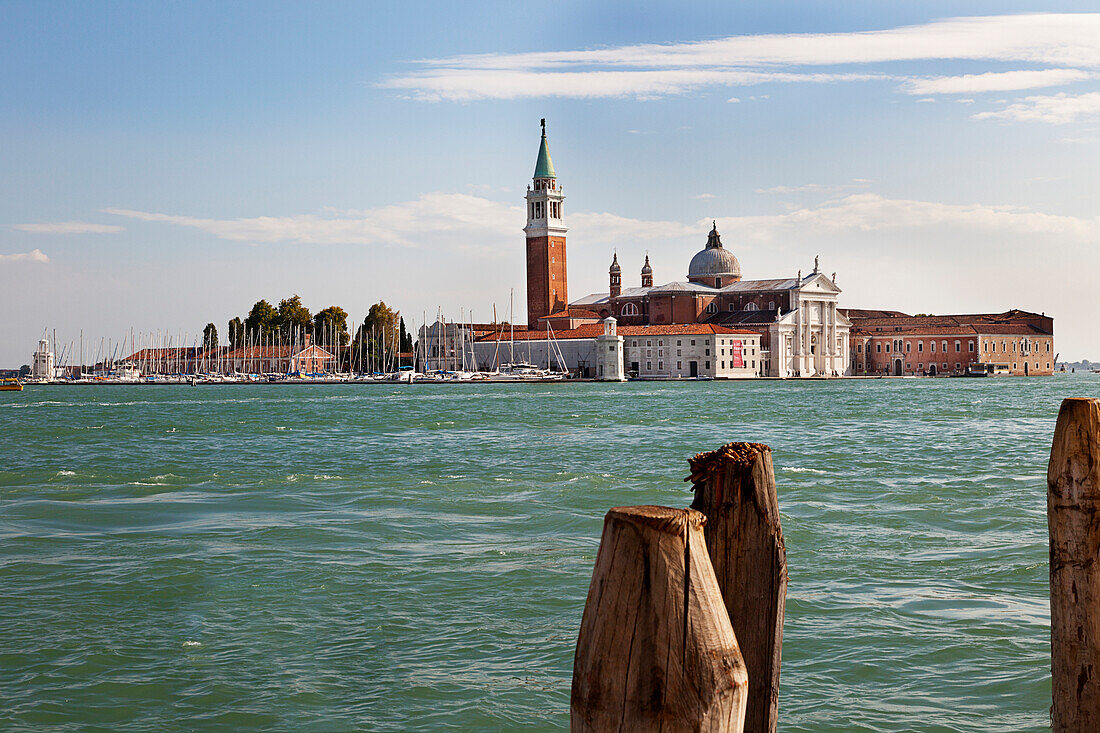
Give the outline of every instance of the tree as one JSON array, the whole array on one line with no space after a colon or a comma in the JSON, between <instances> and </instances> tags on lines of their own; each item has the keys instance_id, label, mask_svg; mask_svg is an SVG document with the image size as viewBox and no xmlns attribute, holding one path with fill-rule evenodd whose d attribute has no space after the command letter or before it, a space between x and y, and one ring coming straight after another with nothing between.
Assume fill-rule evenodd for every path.
<instances>
[{"instance_id":1,"label":"tree","mask_svg":"<svg viewBox=\"0 0 1100 733\"><path fill-rule=\"evenodd\" d=\"M273 331L278 323L278 312L265 300L260 300L254 304L249 314L244 321L247 336L265 335Z\"/></svg>"},{"instance_id":2,"label":"tree","mask_svg":"<svg viewBox=\"0 0 1100 733\"><path fill-rule=\"evenodd\" d=\"M316 339L325 343L330 343L335 340L335 346L346 346L349 340L347 321L348 315L345 310L337 306L330 306L316 313L313 322L313 326Z\"/></svg>"},{"instance_id":3,"label":"tree","mask_svg":"<svg viewBox=\"0 0 1100 733\"><path fill-rule=\"evenodd\" d=\"M390 360L400 342L395 331L399 327L400 319L399 313L388 307L382 300L370 307L368 314L359 328L353 341L353 357L356 368L361 364L365 370L378 371L391 366Z\"/></svg>"},{"instance_id":4,"label":"tree","mask_svg":"<svg viewBox=\"0 0 1100 733\"><path fill-rule=\"evenodd\" d=\"M231 347L235 349L243 345L244 339L244 325L240 318L234 317L228 324L228 331L227 336Z\"/></svg>"},{"instance_id":5,"label":"tree","mask_svg":"<svg viewBox=\"0 0 1100 733\"><path fill-rule=\"evenodd\" d=\"M208 323L205 327L203 333L203 346L204 350L215 350L218 346L219 339L217 330L214 323Z\"/></svg>"},{"instance_id":6,"label":"tree","mask_svg":"<svg viewBox=\"0 0 1100 733\"><path fill-rule=\"evenodd\" d=\"M278 306L276 323L274 327L279 329L283 341L288 342L292 341L297 334L310 333L312 326L312 317L309 310L302 304L300 296L296 294L290 298L281 300Z\"/></svg>"},{"instance_id":7,"label":"tree","mask_svg":"<svg viewBox=\"0 0 1100 733\"><path fill-rule=\"evenodd\" d=\"M25 377L30 374L31 370L30 365L25 364L20 367L19 371L19 375L21 378Z\"/></svg>"},{"instance_id":8,"label":"tree","mask_svg":"<svg viewBox=\"0 0 1100 733\"><path fill-rule=\"evenodd\" d=\"M400 320L400 352L411 352L414 350L413 343L413 339L406 329L403 317Z\"/></svg>"}]
</instances>

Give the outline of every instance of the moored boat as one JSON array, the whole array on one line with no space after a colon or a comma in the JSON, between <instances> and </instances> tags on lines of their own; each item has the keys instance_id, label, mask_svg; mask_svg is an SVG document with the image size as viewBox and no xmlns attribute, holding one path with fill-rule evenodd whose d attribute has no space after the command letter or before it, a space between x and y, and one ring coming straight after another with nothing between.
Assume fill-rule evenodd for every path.
<instances>
[{"instance_id":1,"label":"moored boat","mask_svg":"<svg viewBox=\"0 0 1100 733\"><path fill-rule=\"evenodd\" d=\"M16 378L4 378L0 380L0 391L23 391L23 384Z\"/></svg>"}]
</instances>

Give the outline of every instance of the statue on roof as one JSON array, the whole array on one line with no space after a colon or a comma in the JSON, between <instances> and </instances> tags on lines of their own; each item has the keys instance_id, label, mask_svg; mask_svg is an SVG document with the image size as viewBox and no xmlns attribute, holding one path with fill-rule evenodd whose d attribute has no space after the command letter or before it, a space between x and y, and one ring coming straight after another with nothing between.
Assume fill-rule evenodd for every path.
<instances>
[{"instance_id":1,"label":"statue on roof","mask_svg":"<svg viewBox=\"0 0 1100 733\"><path fill-rule=\"evenodd\" d=\"M819 255L815 255L815 263L813 272L816 274L819 272Z\"/></svg>"}]
</instances>

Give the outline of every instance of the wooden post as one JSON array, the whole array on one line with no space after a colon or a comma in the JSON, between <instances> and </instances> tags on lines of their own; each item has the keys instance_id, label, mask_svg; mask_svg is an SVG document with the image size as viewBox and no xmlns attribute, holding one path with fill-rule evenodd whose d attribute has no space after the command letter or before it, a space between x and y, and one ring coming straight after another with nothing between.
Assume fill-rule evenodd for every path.
<instances>
[{"instance_id":1,"label":"wooden post","mask_svg":"<svg viewBox=\"0 0 1100 733\"><path fill-rule=\"evenodd\" d=\"M1100 731L1100 402L1093 399L1064 399L1059 413L1050 456L1047 499L1050 552L1050 596L1053 706L1051 712L1053 730L1057 733Z\"/></svg>"},{"instance_id":2,"label":"wooden post","mask_svg":"<svg viewBox=\"0 0 1100 733\"><path fill-rule=\"evenodd\" d=\"M580 630L572 674L571 731L705 731L713 733L742 733L748 683L745 667L706 551L702 528L706 520L698 511L662 507L617 507L607 513Z\"/></svg>"},{"instance_id":3,"label":"wooden post","mask_svg":"<svg viewBox=\"0 0 1100 733\"><path fill-rule=\"evenodd\" d=\"M695 497L691 507L706 515L705 540L720 589L749 674L749 697L745 731L751 733L772 733L776 730L785 599L788 576L770 448L760 443L730 443L717 450L700 454L689 460Z\"/></svg>"}]
</instances>

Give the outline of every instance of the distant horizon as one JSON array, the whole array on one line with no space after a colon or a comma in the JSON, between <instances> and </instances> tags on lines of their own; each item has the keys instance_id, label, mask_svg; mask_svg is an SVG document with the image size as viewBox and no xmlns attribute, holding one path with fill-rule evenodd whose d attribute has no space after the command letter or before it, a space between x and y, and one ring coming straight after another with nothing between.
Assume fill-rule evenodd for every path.
<instances>
[{"instance_id":1,"label":"distant horizon","mask_svg":"<svg viewBox=\"0 0 1100 733\"><path fill-rule=\"evenodd\" d=\"M647 252L658 283L684 280L690 256L702 247L713 219L747 279L792 277L820 255L822 271L837 272L841 307L942 314L1026 310L1053 316L1056 351L1077 363L1100 351L1092 274L1100 268L1100 210L1100 16L1083 3L1052 3L1044 14L1018 3L935 2L907 8L871 3L654 4L627 18L620 7L567 1L546 9L493 2L473 10L442 4L426 9L329 3L308 6L195 3L182 6L12 2L2 12L0 55L4 176L0 180L0 364L27 365L43 330L57 331L61 343L137 331L200 334L207 321L220 330L257 300L299 295L312 311L338 304L356 324L379 299L405 314L411 334L424 313L484 322L504 313L514 286L516 314L524 313L524 193L535 165L541 117L566 198L570 300L607 289L607 267L617 251L625 287L635 286Z\"/></svg>"}]
</instances>

